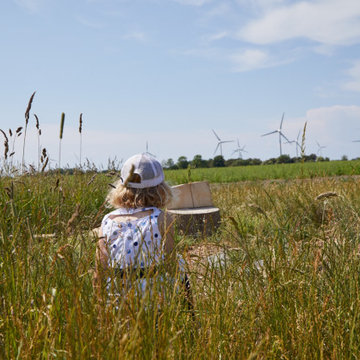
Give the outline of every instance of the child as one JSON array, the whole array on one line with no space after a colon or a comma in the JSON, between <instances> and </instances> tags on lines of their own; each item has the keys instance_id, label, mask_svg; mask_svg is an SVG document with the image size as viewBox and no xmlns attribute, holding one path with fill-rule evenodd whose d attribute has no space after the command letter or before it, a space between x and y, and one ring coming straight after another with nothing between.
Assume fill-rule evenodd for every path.
<instances>
[{"instance_id":1,"label":"child","mask_svg":"<svg viewBox=\"0 0 360 360\"><path fill-rule=\"evenodd\" d=\"M171 188L165 183L163 170L160 163L154 158L146 154L137 154L128 159L124 164L121 170L121 178L107 196L107 202L117 209L104 216L100 230L96 259L96 269L94 279L95 286L99 289L106 281L108 286L111 281L110 276L112 270L113 277L120 279L129 279L139 281L142 290L146 290L147 278L157 272L157 267L165 261L170 262L175 260L174 251L174 240L173 221L169 215L161 211L172 198ZM183 278L185 286L187 299L190 307L189 283L184 273Z\"/></svg>"}]
</instances>

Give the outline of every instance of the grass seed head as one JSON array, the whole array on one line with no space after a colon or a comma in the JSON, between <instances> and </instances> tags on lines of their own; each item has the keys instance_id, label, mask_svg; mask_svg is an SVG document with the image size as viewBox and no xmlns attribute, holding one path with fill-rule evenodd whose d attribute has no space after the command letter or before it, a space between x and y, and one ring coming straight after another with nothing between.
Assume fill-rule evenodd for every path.
<instances>
[{"instance_id":1,"label":"grass seed head","mask_svg":"<svg viewBox=\"0 0 360 360\"><path fill-rule=\"evenodd\" d=\"M38 131L40 131L39 122L39 121L38 117L35 113L34 116L36 120L36 127Z\"/></svg>"},{"instance_id":2,"label":"grass seed head","mask_svg":"<svg viewBox=\"0 0 360 360\"><path fill-rule=\"evenodd\" d=\"M25 112L25 120L26 126L28 125L29 117L30 112L33 100L34 97L36 92L34 92L31 96L29 100L27 108Z\"/></svg>"},{"instance_id":3,"label":"grass seed head","mask_svg":"<svg viewBox=\"0 0 360 360\"><path fill-rule=\"evenodd\" d=\"M61 116L60 128L60 132L59 137L61 140L63 137L63 132L65 117L65 113L63 112Z\"/></svg>"},{"instance_id":4,"label":"grass seed head","mask_svg":"<svg viewBox=\"0 0 360 360\"><path fill-rule=\"evenodd\" d=\"M79 132L81 135L82 131L82 126L83 122L82 118L82 114L81 112L79 119Z\"/></svg>"},{"instance_id":5,"label":"grass seed head","mask_svg":"<svg viewBox=\"0 0 360 360\"><path fill-rule=\"evenodd\" d=\"M0 130L4 137L5 138L4 143L4 155L5 159L7 159L9 150L9 141L7 136L5 132L1 129Z\"/></svg>"}]
</instances>

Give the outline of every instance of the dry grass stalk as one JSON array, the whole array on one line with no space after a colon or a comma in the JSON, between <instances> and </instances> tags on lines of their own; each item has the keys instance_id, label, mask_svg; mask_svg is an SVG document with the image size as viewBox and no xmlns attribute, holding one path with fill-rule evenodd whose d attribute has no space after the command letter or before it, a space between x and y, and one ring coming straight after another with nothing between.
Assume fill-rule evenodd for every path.
<instances>
[{"instance_id":1,"label":"dry grass stalk","mask_svg":"<svg viewBox=\"0 0 360 360\"><path fill-rule=\"evenodd\" d=\"M65 120L65 113L62 113L61 115L60 130L59 139L62 139L63 137L64 122Z\"/></svg>"},{"instance_id":2,"label":"dry grass stalk","mask_svg":"<svg viewBox=\"0 0 360 360\"><path fill-rule=\"evenodd\" d=\"M305 144L306 134L307 122L305 122L303 130L301 145L301 154L302 162L304 162L305 158Z\"/></svg>"},{"instance_id":3,"label":"dry grass stalk","mask_svg":"<svg viewBox=\"0 0 360 360\"><path fill-rule=\"evenodd\" d=\"M331 191L323 193L322 193L318 195L315 199L318 200L334 197L338 197L338 194L336 192L332 192Z\"/></svg>"},{"instance_id":4,"label":"dry grass stalk","mask_svg":"<svg viewBox=\"0 0 360 360\"><path fill-rule=\"evenodd\" d=\"M40 151L41 153L40 143L41 129L40 129L38 116L35 113L34 115L36 122L36 128L38 131L37 137L38 143L38 172L40 168Z\"/></svg>"},{"instance_id":5,"label":"dry grass stalk","mask_svg":"<svg viewBox=\"0 0 360 360\"><path fill-rule=\"evenodd\" d=\"M40 131L39 122L39 121L38 117L35 113L34 116L36 120L36 127L38 130L39 131Z\"/></svg>"},{"instance_id":6,"label":"dry grass stalk","mask_svg":"<svg viewBox=\"0 0 360 360\"><path fill-rule=\"evenodd\" d=\"M67 223L66 230L67 234L69 234L74 230L75 224L76 219L79 217L80 213L80 205L79 202L76 206L75 210L71 217L70 218Z\"/></svg>"},{"instance_id":7,"label":"dry grass stalk","mask_svg":"<svg viewBox=\"0 0 360 360\"><path fill-rule=\"evenodd\" d=\"M265 216L266 218L267 216L267 215L265 211L258 205L253 203L248 203L247 205L248 207L256 212L261 214Z\"/></svg>"},{"instance_id":8,"label":"dry grass stalk","mask_svg":"<svg viewBox=\"0 0 360 360\"><path fill-rule=\"evenodd\" d=\"M82 115L84 114L80 113L79 122L79 126L80 142L80 150L79 157L80 167L81 169L82 159L82 123L83 125Z\"/></svg>"},{"instance_id":9,"label":"dry grass stalk","mask_svg":"<svg viewBox=\"0 0 360 360\"><path fill-rule=\"evenodd\" d=\"M130 169L128 177L125 180L123 184L124 184L124 187L127 187L128 184L131 180L133 176L135 168L135 167L132 163L131 169Z\"/></svg>"},{"instance_id":10,"label":"dry grass stalk","mask_svg":"<svg viewBox=\"0 0 360 360\"><path fill-rule=\"evenodd\" d=\"M48 164L49 159L48 156L45 160L45 161L41 169L41 172L44 172L45 169Z\"/></svg>"},{"instance_id":11,"label":"dry grass stalk","mask_svg":"<svg viewBox=\"0 0 360 360\"><path fill-rule=\"evenodd\" d=\"M22 163L22 171L24 170L25 164L25 147L27 128L29 120L29 116L33 100L36 92L34 92L31 96L28 103L25 113L25 122L24 139L23 144Z\"/></svg>"},{"instance_id":12,"label":"dry grass stalk","mask_svg":"<svg viewBox=\"0 0 360 360\"><path fill-rule=\"evenodd\" d=\"M61 116L60 126L59 141L59 161L58 166L60 170L61 164L61 141L63 137L63 133L65 117L65 113L62 113Z\"/></svg>"},{"instance_id":13,"label":"dry grass stalk","mask_svg":"<svg viewBox=\"0 0 360 360\"><path fill-rule=\"evenodd\" d=\"M83 124L82 117L82 113L80 113L79 122L79 132L81 135L82 131L82 122Z\"/></svg>"},{"instance_id":14,"label":"dry grass stalk","mask_svg":"<svg viewBox=\"0 0 360 360\"><path fill-rule=\"evenodd\" d=\"M5 132L1 129L0 128L0 133L1 131L5 139L4 142L4 154L5 160L6 160L8 156L9 146L9 141L7 136Z\"/></svg>"},{"instance_id":15,"label":"dry grass stalk","mask_svg":"<svg viewBox=\"0 0 360 360\"><path fill-rule=\"evenodd\" d=\"M46 148L43 148L41 158L40 156L40 161L42 165L41 171L42 173L45 169L49 161L49 158L47 153Z\"/></svg>"},{"instance_id":16,"label":"dry grass stalk","mask_svg":"<svg viewBox=\"0 0 360 360\"><path fill-rule=\"evenodd\" d=\"M92 182L93 182L97 175L98 174L94 174L91 178L87 184L88 187Z\"/></svg>"},{"instance_id":17,"label":"dry grass stalk","mask_svg":"<svg viewBox=\"0 0 360 360\"><path fill-rule=\"evenodd\" d=\"M34 96L36 92L34 92L31 96L29 100L27 108L25 112L25 123L26 127L28 125L29 117L30 112Z\"/></svg>"}]
</instances>

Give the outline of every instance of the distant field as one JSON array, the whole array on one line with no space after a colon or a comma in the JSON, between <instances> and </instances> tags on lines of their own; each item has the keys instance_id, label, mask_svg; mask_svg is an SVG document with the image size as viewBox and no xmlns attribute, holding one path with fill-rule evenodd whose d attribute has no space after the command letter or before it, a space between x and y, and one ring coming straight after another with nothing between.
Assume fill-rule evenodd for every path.
<instances>
[{"instance_id":1,"label":"distant field","mask_svg":"<svg viewBox=\"0 0 360 360\"><path fill-rule=\"evenodd\" d=\"M199 181L206 180L212 183L224 183L251 180L282 179L307 178L333 176L348 175L360 175L360 160L353 160L351 161L336 161L324 162L284 164L268 165L246 166L219 168L211 168L191 169L190 177L191 181ZM188 170L166 170L165 175L167 180L171 185L188 182Z\"/></svg>"}]
</instances>

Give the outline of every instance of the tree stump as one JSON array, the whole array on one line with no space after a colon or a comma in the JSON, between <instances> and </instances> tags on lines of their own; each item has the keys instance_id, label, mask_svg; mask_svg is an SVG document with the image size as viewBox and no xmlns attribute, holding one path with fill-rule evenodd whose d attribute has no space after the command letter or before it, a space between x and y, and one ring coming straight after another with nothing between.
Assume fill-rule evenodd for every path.
<instances>
[{"instance_id":1,"label":"tree stump","mask_svg":"<svg viewBox=\"0 0 360 360\"><path fill-rule=\"evenodd\" d=\"M216 231L220 224L220 212L218 208L214 207L202 207L198 208L192 208L172 209L168 209L167 212L171 214L175 219L175 227L177 231L184 235L200 235L207 236L211 235Z\"/></svg>"}]
</instances>

